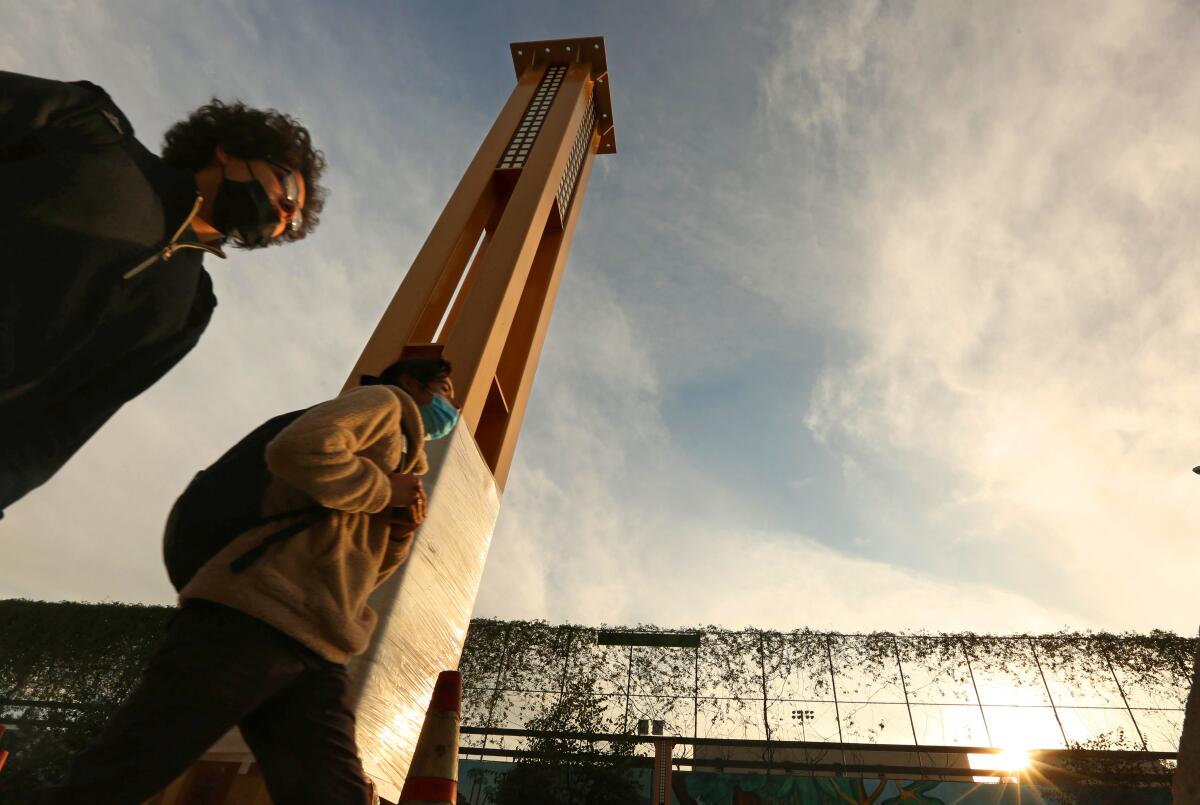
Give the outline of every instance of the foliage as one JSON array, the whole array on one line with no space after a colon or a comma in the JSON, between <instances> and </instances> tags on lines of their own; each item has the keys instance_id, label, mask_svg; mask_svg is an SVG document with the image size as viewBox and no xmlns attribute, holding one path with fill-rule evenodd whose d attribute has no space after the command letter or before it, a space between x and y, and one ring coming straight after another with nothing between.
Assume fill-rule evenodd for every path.
<instances>
[{"instance_id":1,"label":"foliage","mask_svg":"<svg viewBox=\"0 0 1200 805\"><path fill-rule=\"evenodd\" d=\"M0 722L10 726L1 741L12 755L0 776L0 802L22 803L34 788L60 778L68 761L92 739L134 686L147 659L159 642L174 608L110 604L52 603L4 599L0 603Z\"/></svg>"},{"instance_id":2,"label":"foliage","mask_svg":"<svg viewBox=\"0 0 1200 805\"><path fill-rule=\"evenodd\" d=\"M528 742L529 755L521 758L502 777L494 793L494 800L499 804L534 802L534 793L544 790L545 802L617 804L633 801L621 796L636 791L637 786L627 773L633 753L630 743L612 742L599 751L596 743L567 738L541 737ZM597 710L589 697L577 697L569 693L558 702L525 723L528 729L540 731L573 731L596 732L600 727Z\"/></svg>"},{"instance_id":3,"label":"foliage","mask_svg":"<svg viewBox=\"0 0 1200 805\"><path fill-rule=\"evenodd\" d=\"M622 766L613 764L581 763L552 758L518 762L499 778L499 782L490 793L491 799L496 805L637 805L645 801L641 795L639 782Z\"/></svg>"},{"instance_id":4,"label":"foliage","mask_svg":"<svg viewBox=\"0 0 1200 805\"><path fill-rule=\"evenodd\" d=\"M492 801L500 805L630 805L641 801L638 782L631 776L628 762L633 753L629 743L610 742L598 758L596 743L576 739L543 737L531 741L528 748L531 755L520 759L501 777L491 792ZM583 630L570 628L553 630L543 624L520 624L507 629L508 647L501 672L509 679L519 678L522 669L531 664L542 669L544 681L558 680L558 696L547 695L540 710L531 714L523 723L527 729L544 732L567 731L596 733L605 731L603 704L589 691L600 682L594 674L567 685L568 664L557 660L573 656L573 646L583 635ZM509 718L513 701L500 701L498 691L493 691L489 704L493 712Z\"/></svg>"},{"instance_id":5,"label":"foliage","mask_svg":"<svg viewBox=\"0 0 1200 805\"><path fill-rule=\"evenodd\" d=\"M554 723L554 729L630 735L638 718L665 719L669 734L777 739L790 699L860 701L892 700L902 702L917 692L925 702L972 703L985 682L1013 688L1048 706L1052 697L1095 697L1114 709L1126 707L1125 697L1139 695L1140 706L1180 708L1189 686L1196 640L1157 630L1148 634L1076 633L994 636L969 633L896 635L880 632L850 636L802 629L788 632L700 627L700 649L597 646L595 630L572 625L554 627L540 621L501 621L478 619L472 622L461 665L467 690L464 722L473 726L531 728L532 723ZM885 719L875 714L863 725L855 725L856 710L842 706L840 723L860 741L885 743ZM1104 737L1112 748L1144 749L1141 737L1116 731ZM662 631L642 624L629 631Z\"/></svg>"},{"instance_id":6,"label":"foliage","mask_svg":"<svg viewBox=\"0 0 1200 805\"><path fill-rule=\"evenodd\" d=\"M473 620L461 663L465 683L464 724L478 727L630 735L638 718L665 719L668 734L779 739L791 702L776 701L791 696L813 701L872 699L881 690L917 693L928 701L967 703L977 680L989 676L1044 689L1043 677L1060 696L1076 690L1109 697L1116 708L1124 697L1140 697L1138 706L1181 707L1190 679L1196 641L1158 630L1149 634L1067 633L999 637L966 633L936 635L879 633L844 635L802 629L789 632L701 627L701 648L598 647L595 629L540 621ZM13 754L0 777L0 800L20 803L18 792L59 775L69 757L83 747L132 688L171 616L172 608L0 600L0 720L15 727L1 740ZM622 787L597 769L633 755L631 742L557 738L518 745L542 754L539 762L527 761L508 786L546 774L582 791L604 779L616 791ZM1093 736L1076 748L1142 748L1140 736L1117 732ZM572 759L568 782L565 759L581 754L608 756L605 762L586 772ZM884 719L872 715L854 740L881 740ZM464 745L497 745L495 736L464 735ZM849 726L855 715L843 708L842 725ZM661 631L642 624L630 631Z\"/></svg>"}]
</instances>

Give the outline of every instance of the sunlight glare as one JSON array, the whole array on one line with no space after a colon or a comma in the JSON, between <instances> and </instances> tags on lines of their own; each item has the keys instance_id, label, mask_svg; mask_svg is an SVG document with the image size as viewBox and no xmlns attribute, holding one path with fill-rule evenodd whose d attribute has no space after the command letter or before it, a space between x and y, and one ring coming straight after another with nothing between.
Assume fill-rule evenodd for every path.
<instances>
[{"instance_id":1,"label":"sunlight glare","mask_svg":"<svg viewBox=\"0 0 1200 805\"><path fill-rule=\"evenodd\" d=\"M1014 772L1019 772L1027 768L1030 762L1028 749L1011 747L1002 750L997 753L968 753L968 762L971 768L977 769L1000 770ZM1017 782L1017 777L976 776L972 779L978 783Z\"/></svg>"},{"instance_id":2,"label":"sunlight glare","mask_svg":"<svg viewBox=\"0 0 1200 805\"><path fill-rule=\"evenodd\" d=\"M1008 771L1020 771L1028 766L1030 759L1028 751L1024 749L1008 748L993 757L994 768L1002 769Z\"/></svg>"}]
</instances>

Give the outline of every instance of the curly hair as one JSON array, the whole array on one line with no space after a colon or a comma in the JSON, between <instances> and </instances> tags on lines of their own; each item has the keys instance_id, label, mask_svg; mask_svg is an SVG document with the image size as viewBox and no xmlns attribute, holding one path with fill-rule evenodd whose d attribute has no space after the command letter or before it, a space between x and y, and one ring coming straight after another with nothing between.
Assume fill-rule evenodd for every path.
<instances>
[{"instance_id":1,"label":"curly hair","mask_svg":"<svg viewBox=\"0 0 1200 805\"><path fill-rule=\"evenodd\" d=\"M230 155L243 159L261 159L279 163L299 172L305 181L306 193L302 224L298 231L287 230L271 244L302 239L317 226L327 191L317 183L326 166L324 154L313 147L308 130L292 117L272 109L262 110L249 107L238 100L229 105L213 97L210 102L191 113L186 120L177 122L164 135L162 154L164 161L177 168L198 172L212 162L217 145L221 145Z\"/></svg>"}]
</instances>

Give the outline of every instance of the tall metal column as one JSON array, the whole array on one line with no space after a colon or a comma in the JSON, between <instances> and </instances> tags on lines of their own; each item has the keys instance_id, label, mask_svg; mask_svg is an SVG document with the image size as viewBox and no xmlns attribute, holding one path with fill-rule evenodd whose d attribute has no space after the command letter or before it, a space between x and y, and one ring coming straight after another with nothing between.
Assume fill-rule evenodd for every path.
<instances>
[{"instance_id":1,"label":"tall metal column","mask_svg":"<svg viewBox=\"0 0 1200 805\"><path fill-rule=\"evenodd\" d=\"M351 663L350 672L355 689L358 742L365 768L386 800L398 798L438 671L457 667L533 381L595 157L616 152L606 53L602 37L510 44L517 83L482 142L351 371L345 387L354 387L362 374L377 374L398 358L410 355L441 355L451 361L463 421L451 436L430 446L429 507L407 564L370 598L380 622L368 652ZM237 733L230 733L206 758L211 763L238 761L248 766L249 756Z\"/></svg>"},{"instance_id":2,"label":"tall metal column","mask_svg":"<svg viewBox=\"0 0 1200 805\"><path fill-rule=\"evenodd\" d=\"M346 385L352 386L363 373L375 374L404 354L439 354L450 360L463 420L453 436L431 449L428 515L406 566L371 598L381 623L370 651L350 667L359 688L358 740L366 768L386 798L402 784L434 680L440 670L457 666L534 377L595 155L616 152L603 39L599 38L516 43L511 48L517 84L362 353Z\"/></svg>"}]
</instances>

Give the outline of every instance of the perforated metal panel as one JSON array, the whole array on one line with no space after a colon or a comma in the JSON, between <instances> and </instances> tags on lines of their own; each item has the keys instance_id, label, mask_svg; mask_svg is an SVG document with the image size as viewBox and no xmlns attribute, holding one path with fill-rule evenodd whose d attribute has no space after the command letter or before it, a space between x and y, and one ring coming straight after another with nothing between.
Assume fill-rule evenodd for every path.
<instances>
[{"instance_id":1,"label":"perforated metal panel","mask_svg":"<svg viewBox=\"0 0 1200 805\"><path fill-rule=\"evenodd\" d=\"M575 138L570 156L559 185L556 195L560 226L566 220L584 162L587 150L590 146L595 125L595 105L589 100Z\"/></svg>"},{"instance_id":2,"label":"perforated metal panel","mask_svg":"<svg viewBox=\"0 0 1200 805\"><path fill-rule=\"evenodd\" d=\"M501 169L517 169L524 166L545 120L547 114L557 94L567 70L567 65L552 65L547 67L535 93L503 155L498 166Z\"/></svg>"}]
</instances>

